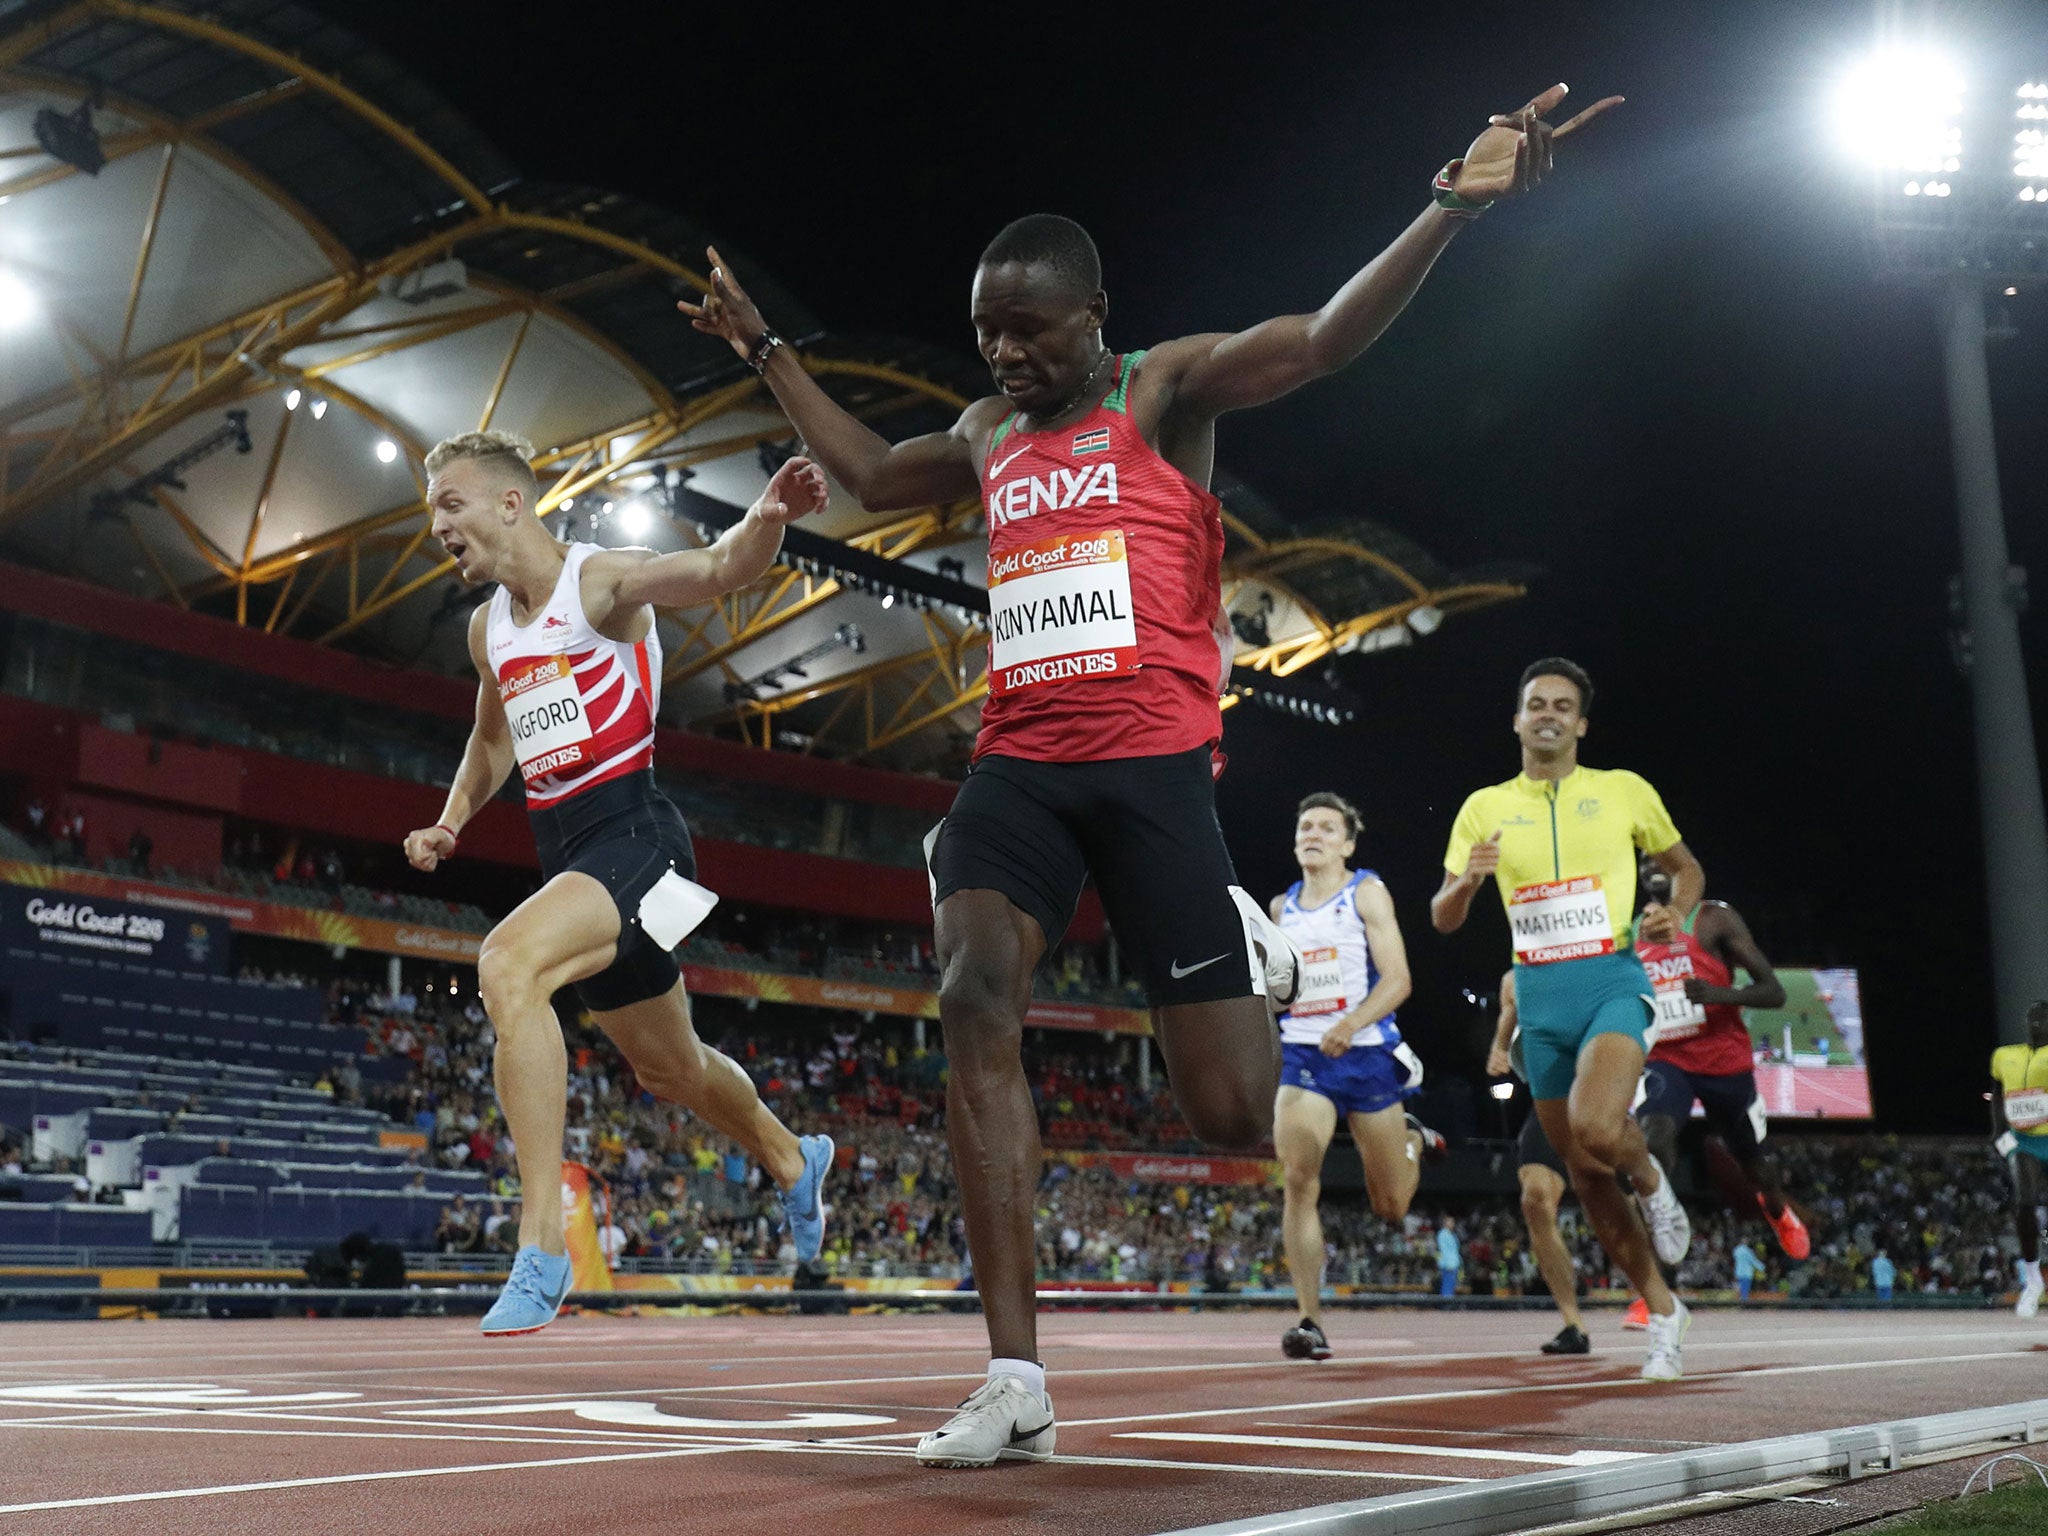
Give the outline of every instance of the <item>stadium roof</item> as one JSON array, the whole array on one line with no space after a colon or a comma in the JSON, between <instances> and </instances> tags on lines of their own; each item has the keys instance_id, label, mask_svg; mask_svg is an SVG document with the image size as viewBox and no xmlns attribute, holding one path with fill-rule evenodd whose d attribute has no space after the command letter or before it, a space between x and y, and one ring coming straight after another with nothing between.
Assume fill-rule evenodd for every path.
<instances>
[{"instance_id":1,"label":"stadium roof","mask_svg":"<svg viewBox=\"0 0 2048 1536\"><path fill-rule=\"evenodd\" d=\"M707 534L674 500L676 485L735 508L750 502L794 438L772 400L722 343L696 333L673 308L677 294L702 290L706 231L673 211L599 188L531 183L422 81L339 25L290 2L0 2L0 548L31 563L264 628L455 673L469 666L457 619L472 601L426 534L421 459L438 437L494 424L535 441L548 511L583 537L679 548ZM916 769L957 768L978 716L986 635L970 608L889 600L814 561L718 604L664 615L666 720L760 742ZM1226 571L1243 666L1284 676L1322 657L1426 635L1444 613L1520 594L1515 573L1455 577L1397 533L1359 520L1294 531L1250 489L1218 477L1233 533ZM719 243L829 392L889 437L945 426L988 381L974 361L902 339L833 335L743 253ZM816 526L848 548L979 583L981 508L971 500L878 520L839 500Z\"/></svg>"}]
</instances>

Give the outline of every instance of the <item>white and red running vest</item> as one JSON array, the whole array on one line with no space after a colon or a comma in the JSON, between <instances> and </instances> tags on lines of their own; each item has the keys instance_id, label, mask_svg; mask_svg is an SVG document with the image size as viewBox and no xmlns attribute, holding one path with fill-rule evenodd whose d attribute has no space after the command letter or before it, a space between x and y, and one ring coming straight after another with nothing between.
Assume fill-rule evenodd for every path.
<instances>
[{"instance_id":1,"label":"white and red running vest","mask_svg":"<svg viewBox=\"0 0 2048 1536\"><path fill-rule=\"evenodd\" d=\"M579 580L584 563L604 546L571 542L555 587L544 606L524 626L513 622L511 594L502 585L492 596L487 618L487 652L510 728L530 810L559 805L577 793L652 765L662 661L658 629L654 624L639 643L617 642L597 632L583 611Z\"/></svg>"}]
</instances>

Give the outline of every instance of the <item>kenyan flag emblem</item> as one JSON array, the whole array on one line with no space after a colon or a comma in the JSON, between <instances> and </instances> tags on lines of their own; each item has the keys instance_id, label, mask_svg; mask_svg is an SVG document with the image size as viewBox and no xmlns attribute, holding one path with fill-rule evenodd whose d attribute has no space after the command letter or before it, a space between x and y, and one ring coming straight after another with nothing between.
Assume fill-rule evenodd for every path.
<instances>
[{"instance_id":1,"label":"kenyan flag emblem","mask_svg":"<svg viewBox=\"0 0 2048 1536\"><path fill-rule=\"evenodd\" d=\"M1108 426L1076 434L1072 441L1071 454L1076 456L1107 450L1111 445L1111 434Z\"/></svg>"}]
</instances>

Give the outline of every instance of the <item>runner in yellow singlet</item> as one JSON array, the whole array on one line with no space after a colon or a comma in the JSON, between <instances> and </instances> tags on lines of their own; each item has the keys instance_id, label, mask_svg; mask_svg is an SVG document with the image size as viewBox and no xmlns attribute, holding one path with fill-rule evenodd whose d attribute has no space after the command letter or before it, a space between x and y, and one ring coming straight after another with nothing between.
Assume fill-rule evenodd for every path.
<instances>
[{"instance_id":1,"label":"runner in yellow singlet","mask_svg":"<svg viewBox=\"0 0 2048 1536\"><path fill-rule=\"evenodd\" d=\"M2039 1226L2036 1210L2044 1192L2044 1170L2048 1170L2048 1000L2034 1002L2027 1014L2029 1042L2000 1047L1991 1054L1991 1073L1998 1089L1991 1099L1997 1146L2012 1168L2015 1190L2015 1219L2020 1251L2021 1289L2016 1308L2017 1316L2031 1318L2037 1314L2044 1290L2039 1251Z\"/></svg>"},{"instance_id":2,"label":"runner in yellow singlet","mask_svg":"<svg viewBox=\"0 0 2048 1536\"><path fill-rule=\"evenodd\" d=\"M1521 747L1522 773L1466 798L1445 852L1445 880L1432 901L1432 923L1445 934L1463 926L1480 886L1497 883L1512 931L1515 988L1527 1074L1544 1131L1569 1168L1573 1185L1604 1246L1649 1303L1651 1352L1642 1374L1653 1381L1677 1379L1689 1313L1665 1283L1656 1263L1678 1264L1690 1244L1690 1225L1672 1187L1629 1113L1643 1069L1651 1011L1650 982L1631 945L1638 849L1673 875L1673 902L1643 909L1644 937L1667 942L1701 898L1705 879L1653 787L1634 772L1585 768L1577 762L1593 691L1584 670L1564 658L1546 658L1524 670L1513 725ZM1625 1174L1635 1192L1635 1210L1612 1176Z\"/></svg>"}]
</instances>

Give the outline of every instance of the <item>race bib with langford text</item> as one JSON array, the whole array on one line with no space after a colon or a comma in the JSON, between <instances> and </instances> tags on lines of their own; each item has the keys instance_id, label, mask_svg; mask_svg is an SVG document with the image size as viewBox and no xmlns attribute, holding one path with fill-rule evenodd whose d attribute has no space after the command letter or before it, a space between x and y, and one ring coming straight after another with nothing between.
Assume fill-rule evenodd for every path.
<instances>
[{"instance_id":1,"label":"race bib with langford text","mask_svg":"<svg viewBox=\"0 0 2048 1536\"><path fill-rule=\"evenodd\" d=\"M1686 995L1681 981L1677 986L1659 988L1654 992L1655 1024L1653 1039L1662 1042L1695 1036L1706 1023L1705 1009Z\"/></svg>"},{"instance_id":2,"label":"race bib with langford text","mask_svg":"<svg viewBox=\"0 0 2048 1536\"><path fill-rule=\"evenodd\" d=\"M1509 917L1516 962L1527 965L1540 965L1613 953L1617 948L1607 900L1600 876L1585 876L1562 881L1531 884L1516 888L1509 901Z\"/></svg>"},{"instance_id":3,"label":"race bib with langford text","mask_svg":"<svg viewBox=\"0 0 2048 1536\"><path fill-rule=\"evenodd\" d=\"M1120 529L1052 537L992 556L989 569L990 635L989 689L996 697L1028 687L1082 678L1129 674L1139 667L1125 539Z\"/></svg>"},{"instance_id":4,"label":"race bib with langford text","mask_svg":"<svg viewBox=\"0 0 2048 1536\"><path fill-rule=\"evenodd\" d=\"M2011 1128L2017 1131L2036 1130L2048 1125L2048 1090L2034 1089L2005 1093L2004 1098L2005 1115Z\"/></svg>"},{"instance_id":5,"label":"race bib with langford text","mask_svg":"<svg viewBox=\"0 0 2048 1536\"><path fill-rule=\"evenodd\" d=\"M1304 965L1295 997L1288 1010L1291 1016L1299 1018L1344 1013L1348 1005L1337 947L1332 945L1302 949Z\"/></svg>"},{"instance_id":6,"label":"race bib with langford text","mask_svg":"<svg viewBox=\"0 0 2048 1536\"><path fill-rule=\"evenodd\" d=\"M586 766L590 762L589 743L593 735L567 656L523 658L508 665L500 677L501 697L525 784L546 776Z\"/></svg>"}]
</instances>

